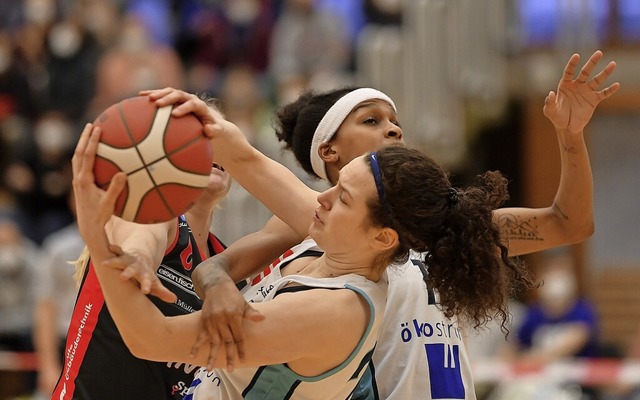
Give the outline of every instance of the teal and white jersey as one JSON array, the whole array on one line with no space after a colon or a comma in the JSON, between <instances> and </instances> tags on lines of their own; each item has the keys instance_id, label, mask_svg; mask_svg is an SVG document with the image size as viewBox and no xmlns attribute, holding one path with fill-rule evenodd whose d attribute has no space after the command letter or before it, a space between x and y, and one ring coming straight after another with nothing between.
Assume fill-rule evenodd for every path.
<instances>
[{"instance_id":1,"label":"teal and white jersey","mask_svg":"<svg viewBox=\"0 0 640 400\"><path fill-rule=\"evenodd\" d=\"M389 285L385 317L382 323L377 346L373 356L373 370L377 392L362 398L393 400L417 399L430 400L476 399L470 362L465 346L465 333L455 318L449 319L445 317L438 305L438 296L432 289L428 289L423 279L423 268L419 254L412 253L409 261L402 265L391 265L387 270Z\"/></svg>"},{"instance_id":2,"label":"teal and white jersey","mask_svg":"<svg viewBox=\"0 0 640 400\"><path fill-rule=\"evenodd\" d=\"M322 252L312 240L308 239L288 251L252 280L252 286L243 294L249 302L261 302L273 299L278 291L290 283L294 282L309 288L344 288L355 291L366 300L370 308L370 318L369 323L360 341L349 357L336 367L318 376L300 376L283 364L246 368L239 368L230 373L222 368L209 372L204 367L198 371L185 399L192 400L287 399L349 399L370 361L377 339L387 296L387 281L383 279L376 283L368 280L360 275L351 274L333 278L314 278L298 275L281 276L280 268L299 256L313 252L318 255Z\"/></svg>"}]
</instances>

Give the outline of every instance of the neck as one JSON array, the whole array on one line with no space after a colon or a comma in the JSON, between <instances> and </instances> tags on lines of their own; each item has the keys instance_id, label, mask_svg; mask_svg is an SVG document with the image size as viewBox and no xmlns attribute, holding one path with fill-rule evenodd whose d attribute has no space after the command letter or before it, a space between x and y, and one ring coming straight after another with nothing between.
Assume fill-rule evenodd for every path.
<instances>
[{"instance_id":1,"label":"neck","mask_svg":"<svg viewBox=\"0 0 640 400\"><path fill-rule=\"evenodd\" d=\"M372 267L374 261L367 262L363 262L363 260L351 261L342 260L341 258L325 254L320 257L310 262L295 273L300 275L318 278L328 278L337 277L350 274L354 274L362 276L372 281L377 282L381 277L381 269Z\"/></svg>"},{"instance_id":2,"label":"neck","mask_svg":"<svg viewBox=\"0 0 640 400\"><path fill-rule=\"evenodd\" d=\"M185 214L188 224L196 240L198 247L204 251L206 251L207 247L206 245L209 233L210 232L213 218L213 206L204 204L198 200Z\"/></svg>"}]
</instances>

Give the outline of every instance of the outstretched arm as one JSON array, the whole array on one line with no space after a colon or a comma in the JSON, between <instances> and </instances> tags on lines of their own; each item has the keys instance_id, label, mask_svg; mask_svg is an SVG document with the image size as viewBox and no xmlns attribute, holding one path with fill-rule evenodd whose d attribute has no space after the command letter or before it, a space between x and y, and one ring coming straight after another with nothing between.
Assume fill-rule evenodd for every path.
<instances>
[{"instance_id":1,"label":"outstretched arm","mask_svg":"<svg viewBox=\"0 0 640 400\"><path fill-rule=\"evenodd\" d=\"M556 92L551 91L545 100L543 111L545 116L554 124L560 148L561 166L560 183L552 205L545 208L504 208L494 211L494 219L501 229L503 237L508 241L509 255L513 256L535 252L562 245L572 244L585 240L593 233L593 181L589 159L584 138L584 128L590 120L598 104L615 93L621 86L616 82L603 89L599 89L616 67L615 62L611 62L591 79L591 74L602 58L602 52L596 51L583 66L576 78L573 78L581 57L575 53L568 61Z\"/></svg>"}]
</instances>

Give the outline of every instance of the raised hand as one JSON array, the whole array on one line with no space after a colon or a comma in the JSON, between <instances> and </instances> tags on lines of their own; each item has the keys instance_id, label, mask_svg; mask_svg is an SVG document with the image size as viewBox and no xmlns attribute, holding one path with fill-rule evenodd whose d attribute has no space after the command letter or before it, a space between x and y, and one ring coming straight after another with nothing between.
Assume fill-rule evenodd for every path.
<instances>
[{"instance_id":1,"label":"raised hand","mask_svg":"<svg viewBox=\"0 0 640 400\"><path fill-rule=\"evenodd\" d=\"M204 125L203 130L206 136L211 139L213 147L213 159L225 168L229 167L228 163L250 153L254 150L242 132L236 125L225 119L221 112L212 104L205 101L196 95L172 88L140 91L140 95L147 96L159 107L174 105L172 116L179 117L191 113L197 116Z\"/></svg>"},{"instance_id":2,"label":"raised hand","mask_svg":"<svg viewBox=\"0 0 640 400\"><path fill-rule=\"evenodd\" d=\"M91 244L103 245L104 227L113 214L117 197L124 187L126 182L126 175L121 172L114 175L106 192L96 185L93 170L98 145L100 138L100 128L88 123L85 127L80 137L72 158L73 185L78 227L87 245L91 246Z\"/></svg>"},{"instance_id":3,"label":"raised hand","mask_svg":"<svg viewBox=\"0 0 640 400\"><path fill-rule=\"evenodd\" d=\"M592 55L579 72L578 76L573 78L581 57L577 54L572 54L565 68L563 75L558 85L557 92L551 91L546 98L543 109L544 115L549 118L556 128L574 133L582 132L584 128L591 118L596 107L603 100L611 96L620 88L620 84L616 82L600 90L600 88L616 67L616 63L612 60L597 74L591 79L591 74L603 57L603 53L598 50Z\"/></svg>"}]
</instances>

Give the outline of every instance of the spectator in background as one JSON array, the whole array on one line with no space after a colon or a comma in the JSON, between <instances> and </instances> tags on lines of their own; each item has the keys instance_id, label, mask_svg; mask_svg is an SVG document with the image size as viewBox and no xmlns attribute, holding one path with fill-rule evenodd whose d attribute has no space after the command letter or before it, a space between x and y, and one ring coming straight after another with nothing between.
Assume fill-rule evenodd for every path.
<instances>
[{"instance_id":1,"label":"spectator in background","mask_svg":"<svg viewBox=\"0 0 640 400\"><path fill-rule=\"evenodd\" d=\"M129 0L124 3L125 13L136 18L145 28L151 41L154 43L169 46L174 46L174 33L171 10L173 0Z\"/></svg>"},{"instance_id":2,"label":"spectator in background","mask_svg":"<svg viewBox=\"0 0 640 400\"><path fill-rule=\"evenodd\" d=\"M224 84L226 72L239 65L248 67L258 80L265 73L269 64L269 51L274 24L277 18L280 0L224 0L211 4L192 0L181 2L179 12L179 33L176 47L187 64L188 87L197 92L205 90L215 93L219 92Z\"/></svg>"},{"instance_id":3,"label":"spectator in background","mask_svg":"<svg viewBox=\"0 0 640 400\"><path fill-rule=\"evenodd\" d=\"M526 307L522 322L515 330L516 336L504 353L507 361L513 362L515 366L527 369L539 367L549 363L582 358L598 357L599 344L597 315L593 304L579 292L574 262L567 247L545 252L537 274L541 283L536 292L537 299ZM595 387L573 385L549 380L531 381L526 378L500 383L491 395L490 400L503 400L516 398L529 399L535 398L535 393L546 393L545 398L569 398L586 396L590 399L599 394Z\"/></svg>"},{"instance_id":4,"label":"spectator in background","mask_svg":"<svg viewBox=\"0 0 640 400\"><path fill-rule=\"evenodd\" d=\"M33 352L32 334L33 296L33 282L36 265L38 250L37 246L24 236L14 218L4 213L0 218L0 350L12 352ZM20 395L31 394L32 389L35 385L35 373L25 373L18 371L0 373L0 398L9 398Z\"/></svg>"},{"instance_id":5,"label":"spectator in background","mask_svg":"<svg viewBox=\"0 0 640 400\"><path fill-rule=\"evenodd\" d=\"M593 357L597 355L598 343L598 327L597 316L593 304L579 292L574 265L570 253L566 252L549 252L541 267L539 277L542 284L537 291L537 301L529 305L526 309L522 324L516 330L517 339L516 360L521 361L547 363L565 358L580 357Z\"/></svg>"},{"instance_id":6,"label":"spectator in background","mask_svg":"<svg viewBox=\"0 0 640 400\"><path fill-rule=\"evenodd\" d=\"M366 24L366 18L364 6L364 0L316 0L317 7L335 15L340 18L348 36L349 49L350 53L349 58L349 70L355 73L356 67L356 50L359 37Z\"/></svg>"},{"instance_id":7,"label":"spectator in background","mask_svg":"<svg viewBox=\"0 0 640 400\"><path fill-rule=\"evenodd\" d=\"M46 108L61 112L74 121L84 117L89 103L95 94L96 84L96 63L103 51L94 38L85 28L81 21L79 13L72 12L64 18L53 24L46 37L47 44L46 73L47 84L46 97Z\"/></svg>"},{"instance_id":8,"label":"spectator in background","mask_svg":"<svg viewBox=\"0 0 640 400\"><path fill-rule=\"evenodd\" d=\"M27 130L19 137L15 137L16 140L2 178L3 184L14 199L19 215L20 224L25 235L40 246L45 236L71 223L74 218L67 206L67 196L71 186L70 156L76 139L72 122L63 114L56 112L48 112L37 119L32 132Z\"/></svg>"},{"instance_id":9,"label":"spectator in background","mask_svg":"<svg viewBox=\"0 0 640 400\"><path fill-rule=\"evenodd\" d=\"M33 110L34 99L31 96L29 85L26 73L20 66L16 57L16 48L10 35L6 32L0 31L0 121L16 115L33 115L35 110Z\"/></svg>"},{"instance_id":10,"label":"spectator in background","mask_svg":"<svg viewBox=\"0 0 640 400\"><path fill-rule=\"evenodd\" d=\"M285 0L282 12L275 25L269 57L270 61L269 70L274 80L277 103L288 103L297 98L299 94L308 89L327 90L350 83L348 72L351 52L347 30L340 17L317 7L314 0Z\"/></svg>"},{"instance_id":11,"label":"spectator in background","mask_svg":"<svg viewBox=\"0 0 640 400\"><path fill-rule=\"evenodd\" d=\"M77 292L76 284L74 278L74 261L79 258L84 247L84 243L76 225L75 221L70 224L46 237L41 248L41 255L35 282L34 343L38 364L38 373L37 392L44 398L52 393L61 371L64 357L64 344L72 314ZM73 212L74 206L72 192L69 192L69 207Z\"/></svg>"},{"instance_id":12,"label":"spectator in background","mask_svg":"<svg viewBox=\"0 0 640 400\"><path fill-rule=\"evenodd\" d=\"M97 62L96 69L96 93L89 110L89 118L94 118L111 105L129 97L136 96L140 90L151 88L168 86L179 87L184 87L184 70L182 61L173 47L160 43L155 42L143 23L133 14L124 14L120 34L113 45L109 47Z\"/></svg>"}]
</instances>

